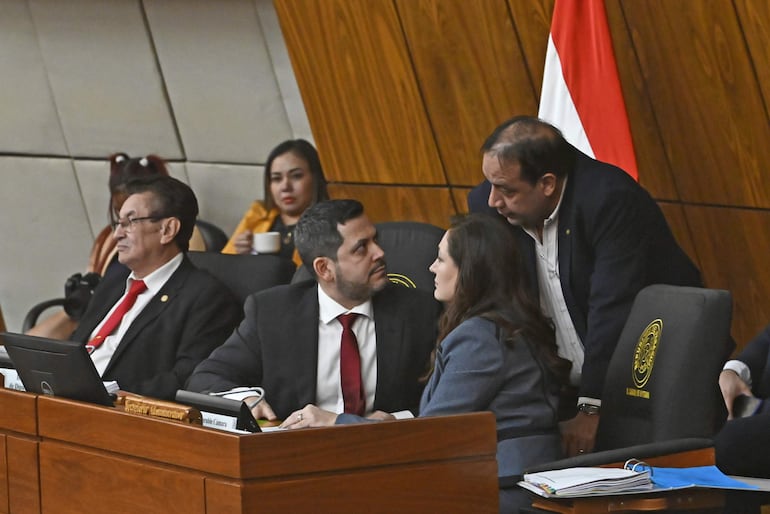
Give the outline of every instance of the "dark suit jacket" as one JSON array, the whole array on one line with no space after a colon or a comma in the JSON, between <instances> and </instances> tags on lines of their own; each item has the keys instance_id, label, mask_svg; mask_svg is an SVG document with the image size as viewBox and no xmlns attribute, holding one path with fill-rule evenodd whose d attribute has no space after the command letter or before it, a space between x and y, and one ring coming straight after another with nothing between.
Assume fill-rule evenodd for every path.
<instances>
[{"instance_id":1,"label":"dark suit jacket","mask_svg":"<svg viewBox=\"0 0 770 514\"><path fill-rule=\"evenodd\" d=\"M122 390L163 399L173 399L177 389L181 389L196 365L225 340L241 318L240 308L234 295L206 271L197 269L185 256L179 267L133 322L118 346L103 375L103 380L117 380ZM83 318L70 339L86 343L94 329L124 293L127 272L109 274L98 285Z\"/></svg>"},{"instance_id":2,"label":"dark suit jacket","mask_svg":"<svg viewBox=\"0 0 770 514\"><path fill-rule=\"evenodd\" d=\"M237 386L262 386L265 390L265 397L278 417L283 419L293 411L316 402L319 307L316 281L308 281L279 287L251 295L245 302L245 319L228 340L196 368L187 385L190 390L207 392L224 391ZM436 342L436 323L440 306L424 291L390 285L373 297L373 307L377 345L377 382L374 409L389 412L407 409L417 412L423 386L417 379L426 372L429 356Z\"/></svg>"},{"instance_id":3,"label":"dark suit jacket","mask_svg":"<svg viewBox=\"0 0 770 514\"><path fill-rule=\"evenodd\" d=\"M619 168L593 159L575 149L577 156L575 167L569 174L559 214L558 255L562 289L571 318L585 348L585 357L580 388L580 396L600 398L609 362L636 295L646 285L658 283L702 287L699 271L677 244L658 205L643 188ZM518 227L514 232L519 240L523 260L535 290L537 285L534 240ZM490 187L487 181L469 194L469 210L490 212L487 202Z\"/></svg>"},{"instance_id":4,"label":"dark suit jacket","mask_svg":"<svg viewBox=\"0 0 770 514\"><path fill-rule=\"evenodd\" d=\"M770 398L770 325L767 325L752 341L747 344L739 355L735 358L743 362L750 368L752 381L752 389L755 395L762 398Z\"/></svg>"},{"instance_id":5,"label":"dark suit jacket","mask_svg":"<svg viewBox=\"0 0 770 514\"><path fill-rule=\"evenodd\" d=\"M757 413L751 416L728 420L714 439L716 464L724 472L730 474L770 478L770 460L765 452L770 445L770 374L770 324L748 344L736 358L750 367L753 395L764 399L764 403Z\"/></svg>"}]
</instances>

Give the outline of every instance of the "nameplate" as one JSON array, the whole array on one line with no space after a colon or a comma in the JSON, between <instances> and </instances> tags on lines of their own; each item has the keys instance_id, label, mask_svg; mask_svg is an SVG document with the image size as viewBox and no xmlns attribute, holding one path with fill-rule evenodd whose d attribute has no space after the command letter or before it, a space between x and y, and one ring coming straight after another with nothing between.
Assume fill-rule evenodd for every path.
<instances>
[{"instance_id":1,"label":"nameplate","mask_svg":"<svg viewBox=\"0 0 770 514\"><path fill-rule=\"evenodd\" d=\"M643 390L642 389L626 388L626 395L629 396L642 398L646 399L650 399L650 395L649 391Z\"/></svg>"},{"instance_id":2,"label":"nameplate","mask_svg":"<svg viewBox=\"0 0 770 514\"><path fill-rule=\"evenodd\" d=\"M21 391L25 391L23 384L20 379L16 370L9 368L0 368L0 373L4 378L4 387L10 389Z\"/></svg>"},{"instance_id":3,"label":"nameplate","mask_svg":"<svg viewBox=\"0 0 770 514\"><path fill-rule=\"evenodd\" d=\"M236 428L238 421L237 417L203 411L201 411L202 421L203 426L216 429L240 433L250 433Z\"/></svg>"},{"instance_id":4,"label":"nameplate","mask_svg":"<svg viewBox=\"0 0 770 514\"><path fill-rule=\"evenodd\" d=\"M192 424L201 424L201 414L197 409L187 406L174 403L144 397L130 396L125 396L122 403L125 412L133 414L149 416L179 421Z\"/></svg>"}]
</instances>

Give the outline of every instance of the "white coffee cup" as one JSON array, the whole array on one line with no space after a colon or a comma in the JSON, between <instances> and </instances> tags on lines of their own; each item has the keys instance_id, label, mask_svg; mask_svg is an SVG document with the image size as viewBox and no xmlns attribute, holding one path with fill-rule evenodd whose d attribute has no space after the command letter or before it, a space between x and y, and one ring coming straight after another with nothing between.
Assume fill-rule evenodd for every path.
<instances>
[{"instance_id":1,"label":"white coffee cup","mask_svg":"<svg viewBox=\"0 0 770 514\"><path fill-rule=\"evenodd\" d=\"M256 254L268 254L280 252L281 242L279 232L265 232L261 233L253 233L253 249Z\"/></svg>"}]
</instances>

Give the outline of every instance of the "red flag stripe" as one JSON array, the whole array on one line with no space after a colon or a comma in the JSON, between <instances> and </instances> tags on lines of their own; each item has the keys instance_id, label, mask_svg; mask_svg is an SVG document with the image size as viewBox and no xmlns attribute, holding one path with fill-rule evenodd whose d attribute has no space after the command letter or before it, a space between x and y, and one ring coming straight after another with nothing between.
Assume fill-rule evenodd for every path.
<instances>
[{"instance_id":1,"label":"red flag stripe","mask_svg":"<svg viewBox=\"0 0 770 514\"><path fill-rule=\"evenodd\" d=\"M638 173L626 110L619 79L603 0L556 0L552 19L551 36L561 62L563 76L588 139L597 159L617 165L637 179Z\"/></svg>"}]
</instances>

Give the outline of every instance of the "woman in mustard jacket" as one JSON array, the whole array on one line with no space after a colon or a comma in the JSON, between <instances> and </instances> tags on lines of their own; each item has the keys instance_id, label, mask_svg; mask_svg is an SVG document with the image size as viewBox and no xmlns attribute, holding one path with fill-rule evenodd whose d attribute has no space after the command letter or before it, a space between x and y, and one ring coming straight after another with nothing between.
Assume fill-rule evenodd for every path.
<instances>
[{"instance_id":1,"label":"woman in mustard jacket","mask_svg":"<svg viewBox=\"0 0 770 514\"><path fill-rule=\"evenodd\" d=\"M254 202L245 214L222 252L232 254L245 254L252 253L253 234L271 231L281 233L281 248L279 255L292 259L298 267L301 261L294 247L293 236L294 226L305 209L317 202L328 199L326 182L317 152L311 143L303 139L283 141L270 152L265 166L264 181L265 200Z\"/></svg>"}]
</instances>

